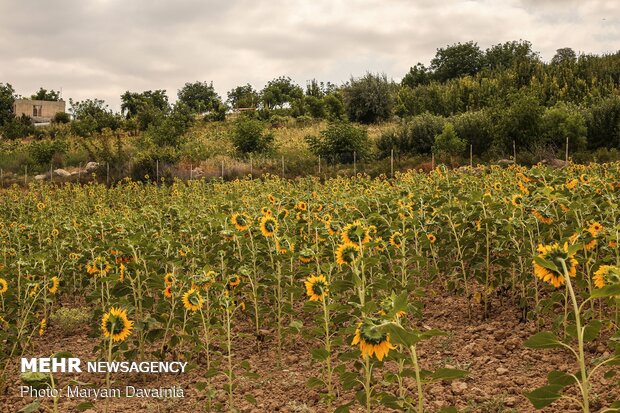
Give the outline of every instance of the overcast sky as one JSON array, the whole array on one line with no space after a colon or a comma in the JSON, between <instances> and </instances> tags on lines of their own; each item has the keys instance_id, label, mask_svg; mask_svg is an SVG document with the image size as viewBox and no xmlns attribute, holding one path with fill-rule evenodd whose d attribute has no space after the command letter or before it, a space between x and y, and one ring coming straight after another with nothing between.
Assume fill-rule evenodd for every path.
<instances>
[{"instance_id":1,"label":"overcast sky","mask_svg":"<svg viewBox=\"0 0 620 413\"><path fill-rule=\"evenodd\" d=\"M233 86L250 83L259 90L269 79L286 74L303 86L312 78L339 84L366 71L383 72L397 81L418 61L428 65L437 48L457 42L476 41L483 49L500 42L523 39L531 41L544 60L549 60L558 48L571 47L578 52L598 53L613 52L620 48L620 0L443 0L174 0L0 0L0 82L11 83L19 94L30 95L41 86L62 91L64 99L102 98L114 109L119 109L119 96L126 90L166 89L172 101L184 83L199 80L213 81L222 98Z\"/></svg>"}]
</instances>

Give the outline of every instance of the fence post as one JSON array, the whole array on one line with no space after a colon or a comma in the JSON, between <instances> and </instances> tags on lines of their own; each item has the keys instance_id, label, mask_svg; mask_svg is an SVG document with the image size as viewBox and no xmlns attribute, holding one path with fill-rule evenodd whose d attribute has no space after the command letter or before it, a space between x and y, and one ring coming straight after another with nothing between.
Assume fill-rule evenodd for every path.
<instances>
[{"instance_id":1,"label":"fence post","mask_svg":"<svg viewBox=\"0 0 620 413\"><path fill-rule=\"evenodd\" d=\"M569 157L569 138L567 135L566 139L566 143L565 158L566 163L568 163Z\"/></svg>"},{"instance_id":2,"label":"fence post","mask_svg":"<svg viewBox=\"0 0 620 413\"><path fill-rule=\"evenodd\" d=\"M517 162L516 161L516 143L514 139L513 142L513 161L516 165Z\"/></svg>"},{"instance_id":3,"label":"fence post","mask_svg":"<svg viewBox=\"0 0 620 413\"><path fill-rule=\"evenodd\" d=\"M470 167L473 168L473 144L470 144Z\"/></svg>"},{"instance_id":4,"label":"fence post","mask_svg":"<svg viewBox=\"0 0 620 413\"><path fill-rule=\"evenodd\" d=\"M24 181L26 187L27 185L27 176L28 174L27 165L25 165L25 172Z\"/></svg>"},{"instance_id":5,"label":"fence post","mask_svg":"<svg viewBox=\"0 0 620 413\"><path fill-rule=\"evenodd\" d=\"M251 155L250 156L250 175L253 179L253 159Z\"/></svg>"},{"instance_id":6,"label":"fence post","mask_svg":"<svg viewBox=\"0 0 620 413\"><path fill-rule=\"evenodd\" d=\"M432 160L431 158L432 168L434 171L435 167L435 159L434 152L431 153Z\"/></svg>"},{"instance_id":7,"label":"fence post","mask_svg":"<svg viewBox=\"0 0 620 413\"><path fill-rule=\"evenodd\" d=\"M106 162L106 185L109 186L110 177L109 172L109 162Z\"/></svg>"},{"instance_id":8,"label":"fence post","mask_svg":"<svg viewBox=\"0 0 620 413\"><path fill-rule=\"evenodd\" d=\"M282 176L282 179L284 179L284 156L282 156L281 159Z\"/></svg>"},{"instance_id":9,"label":"fence post","mask_svg":"<svg viewBox=\"0 0 620 413\"><path fill-rule=\"evenodd\" d=\"M190 164L190 180L193 180L193 166L194 165Z\"/></svg>"},{"instance_id":10,"label":"fence post","mask_svg":"<svg viewBox=\"0 0 620 413\"><path fill-rule=\"evenodd\" d=\"M353 159L354 163L354 176L358 175L357 174L356 159L356 151L354 151L353 155L354 161Z\"/></svg>"},{"instance_id":11,"label":"fence post","mask_svg":"<svg viewBox=\"0 0 620 413\"><path fill-rule=\"evenodd\" d=\"M322 156L318 155L318 173L320 176L321 172L321 157Z\"/></svg>"},{"instance_id":12,"label":"fence post","mask_svg":"<svg viewBox=\"0 0 620 413\"><path fill-rule=\"evenodd\" d=\"M394 176L394 150L392 147L391 151L390 168L390 175L392 179Z\"/></svg>"},{"instance_id":13,"label":"fence post","mask_svg":"<svg viewBox=\"0 0 620 413\"><path fill-rule=\"evenodd\" d=\"M80 162L78 169L78 183L81 182L81 177L82 165Z\"/></svg>"},{"instance_id":14,"label":"fence post","mask_svg":"<svg viewBox=\"0 0 620 413\"><path fill-rule=\"evenodd\" d=\"M156 182L159 182L159 162L157 158L156 163Z\"/></svg>"},{"instance_id":15,"label":"fence post","mask_svg":"<svg viewBox=\"0 0 620 413\"><path fill-rule=\"evenodd\" d=\"M54 183L53 182L53 167L51 162L50 164L50 182Z\"/></svg>"},{"instance_id":16,"label":"fence post","mask_svg":"<svg viewBox=\"0 0 620 413\"><path fill-rule=\"evenodd\" d=\"M3 173L3 169L0 168L0 184L3 188L4 186L4 180Z\"/></svg>"},{"instance_id":17,"label":"fence post","mask_svg":"<svg viewBox=\"0 0 620 413\"><path fill-rule=\"evenodd\" d=\"M222 160L221 167L221 178L223 182L224 179L224 160Z\"/></svg>"}]
</instances>

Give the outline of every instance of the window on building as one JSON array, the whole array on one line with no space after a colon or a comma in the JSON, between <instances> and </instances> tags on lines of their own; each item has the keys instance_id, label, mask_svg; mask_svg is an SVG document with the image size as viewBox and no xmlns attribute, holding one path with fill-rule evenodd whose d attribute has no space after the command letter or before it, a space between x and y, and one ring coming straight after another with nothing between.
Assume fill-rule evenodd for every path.
<instances>
[{"instance_id":1,"label":"window on building","mask_svg":"<svg viewBox=\"0 0 620 413\"><path fill-rule=\"evenodd\" d=\"M33 117L41 117L42 115L42 105L33 105Z\"/></svg>"}]
</instances>

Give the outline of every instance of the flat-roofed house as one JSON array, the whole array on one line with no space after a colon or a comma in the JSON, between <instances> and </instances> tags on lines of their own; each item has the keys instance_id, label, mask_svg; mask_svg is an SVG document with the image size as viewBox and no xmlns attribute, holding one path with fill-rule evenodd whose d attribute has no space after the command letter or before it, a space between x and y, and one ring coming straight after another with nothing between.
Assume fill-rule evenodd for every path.
<instances>
[{"instance_id":1,"label":"flat-roofed house","mask_svg":"<svg viewBox=\"0 0 620 413\"><path fill-rule=\"evenodd\" d=\"M65 112L65 101L62 100L56 101L36 100L28 99L18 99L14 100L13 113L17 116L27 115L25 116L31 117L34 123L49 123L58 112Z\"/></svg>"}]
</instances>

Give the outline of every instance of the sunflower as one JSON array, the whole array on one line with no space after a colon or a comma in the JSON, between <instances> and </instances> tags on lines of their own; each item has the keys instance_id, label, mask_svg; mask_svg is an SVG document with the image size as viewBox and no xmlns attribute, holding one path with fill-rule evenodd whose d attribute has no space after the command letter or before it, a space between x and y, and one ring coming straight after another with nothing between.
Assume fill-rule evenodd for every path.
<instances>
[{"instance_id":1,"label":"sunflower","mask_svg":"<svg viewBox=\"0 0 620 413\"><path fill-rule=\"evenodd\" d=\"M338 265L350 264L356 260L360 253L360 249L359 245L345 242L338 247L335 254L336 256L336 261Z\"/></svg>"},{"instance_id":2,"label":"sunflower","mask_svg":"<svg viewBox=\"0 0 620 413\"><path fill-rule=\"evenodd\" d=\"M122 262L119 267L119 281L122 282L124 281L125 274L125 270L126 268L124 264Z\"/></svg>"},{"instance_id":3,"label":"sunflower","mask_svg":"<svg viewBox=\"0 0 620 413\"><path fill-rule=\"evenodd\" d=\"M175 281L175 276L171 273L166 273L164 276L164 283L169 286L173 284Z\"/></svg>"},{"instance_id":4,"label":"sunflower","mask_svg":"<svg viewBox=\"0 0 620 413\"><path fill-rule=\"evenodd\" d=\"M576 268L578 263L573 254L569 254L568 247L568 242L561 246L557 243L550 245L539 245L538 250L539 253L538 257L554 264L558 269L553 270L540 265L534 261L534 272L536 276L543 281L547 282L557 288L564 284L565 280L562 266L562 262L564 262L568 270L568 274L573 277L576 275Z\"/></svg>"},{"instance_id":5,"label":"sunflower","mask_svg":"<svg viewBox=\"0 0 620 413\"><path fill-rule=\"evenodd\" d=\"M167 298L173 297L172 296L172 286L167 284L163 291L163 295Z\"/></svg>"},{"instance_id":6,"label":"sunflower","mask_svg":"<svg viewBox=\"0 0 620 413\"><path fill-rule=\"evenodd\" d=\"M43 336L44 333L46 328L47 323L46 318L43 318L40 323L39 334L39 336Z\"/></svg>"},{"instance_id":7,"label":"sunflower","mask_svg":"<svg viewBox=\"0 0 620 413\"><path fill-rule=\"evenodd\" d=\"M8 285L7 281L3 278L0 278L0 294L4 294L7 290L8 292Z\"/></svg>"},{"instance_id":8,"label":"sunflower","mask_svg":"<svg viewBox=\"0 0 620 413\"><path fill-rule=\"evenodd\" d=\"M239 275L236 274L230 277L229 277L228 281L226 285L227 290L230 290L240 285L241 279Z\"/></svg>"},{"instance_id":9,"label":"sunflower","mask_svg":"<svg viewBox=\"0 0 620 413\"><path fill-rule=\"evenodd\" d=\"M111 267L108 261L102 257L98 256L92 261L87 264L86 269L89 275L98 275L102 277L106 275L110 271Z\"/></svg>"},{"instance_id":10,"label":"sunflower","mask_svg":"<svg viewBox=\"0 0 620 413\"><path fill-rule=\"evenodd\" d=\"M521 207L523 202L523 198L522 195L518 194L514 194L512 197L512 204L516 207Z\"/></svg>"},{"instance_id":11,"label":"sunflower","mask_svg":"<svg viewBox=\"0 0 620 413\"><path fill-rule=\"evenodd\" d=\"M554 218L544 216L541 212L538 211L533 209L532 211L532 215L534 215L536 219L545 224L552 224L554 220L552 219Z\"/></svg>"},{"instance_id":12,"label":"sunflower","mask_svg":"<svg viewBox=\"0 0 620 413\"><path fill-rule=\"evenodd\" d=\"M350 345L359 345L363 358L375 356L380 362L388 354L390 349L396 349L390 342L389 334L381 332L377 327L381 324L380 320L370 318L366 318L363 322L358 325L355 335Z\"/></svg>"},{"instance_id":13,"label":"sunflower","mask_svg":"<svg viewBox=\"0 0 620 413\"><path fill-rule=\"evenodd\" d=\"M401 248L402 244L402 234L399 232L395 232L390 236L389 241L390 245L391 245L396 248Z\"/></svg>"},{"instance_id":14,"label":"sunflower","mask_svg":"<svg viewBox=\"0 0 620 413\"><path fill-rule=\"evenodd\" d=\"M436 236L433 234L431 233L427 235L427 238L431 244L434 244L436 241Z\"/></svg>"},{"instance_id":15,"label":"sunflower","mask_svg":"<svg viewBox=\"0 0 620 413\"><path fill-rule=\"evenodd\" d=\"M502 187L501 183L497 182L496 181L493 185L493 188L498 191L499 191L503 188Z\"/></svg>"},{"instance_id":16,"label":"sunflower","mask_svg":"<svg viewBox=\"0 0 620 413\"><path fill-rule=\"evenodd\" d=\"M325 227L329 235L333 236L337 234L339 230L338 226L336 225L330 220L325 222Z\"/></svg>"},{"instance_id":17,"label":"sunflower","mask_svg":"<svg viewBox=\"0 0 620 413\"><path fill-rule=\"evenodd\" d=\"M194 276L192 284L192 289L199 290L206 290L212 285L215 280L217 274L212 270L205 273L199 274L201 275Z\"/></svg>"},{"instance_id":18,"label":"sunflower","mask_svg":"<svg viewBox=\"0 0 620 413\"><path fill-rule=\"evenodd\" d=\"M263 216L260 221L260 229L262 234L266 237L273 237L278 229L278 222L271 216Z\"/></svg>"},{"instance_id":19,"label":"sunflower","mask_svg":"<svg viewBox=\"0 0 620 413\"><path fill-rule=\"evenodd\" d=\"M234 213L231 218L231 221L235 227L238 231L246 231L249 227L250 219L248 215L244 213Z\"/></svg>"},{"instance_id":20,"label":"sunflower","mask_svg":"<svg viewBox=\"0 0 620 413\"><path fill-rule=\"evenodd\" d=\"M295 208L301 211L306 211L308 208L306 203L302 201L301 201L296 204Z\"/></svg>"},{"instance_id":21,"label":"sunflower","mask_svg":"<svg viewBox=\"0 0 620 413\"><path fill-rule=\"evenodd\" d=\"M369 229L364 226L358 219L356 221L345 226L342 232L341 237L344 243L364 244L370 241Z\"/></svg>"},{"instance_id":22,"label":"sunflower","mask_svg":"<svg viewBox=\"0 0 620 413\"><path fill-rule=\"evenodd\" d=\"M594 222L588 227L587 231L594 237L596 237L598 234L603 228L603 226L598 222Z\"/></svg>"},{"instance_id":23,"label":"sunflower","mask_svg":"<svg viewBox=\"0 0 620 413\"><path fill-rule=\"evenodd\" d=\"M55 238L56 237L59 235L59 230L57 228L53 228L51 232L51 236Z\"/></svg>"},{"instance_id":24,"label":"sunflower","mask_svg":"<svg viewBox=\"0 0 620 413\"><path fill-rule=\"evenodd\" d=\"M183 303L186 310L191 311L195 311L199 310L202 306L202 298L199 291L193 288L185 293L182 298Z\"/></svg>"},{"instance_id":25,"label":"sunflower","mask_svg":"<svg viewBox=\"0 0 620 413\"><path fill-rule=\"evenodd\" d=\"M587 250L592 250L598 244L598 240L594 239L592 239L592 240L585 244L586 251Z\"/></svg>"},{"instance_id":26,"label":"sunflower","mask_svg":"<svg viewBox=\"0 0 620 413\"><path fill-rule=\"evenodd\" d=\"M53 276L50 280L50 281L48 285L48 291L52 294L56 294L58 290L59 286L59 279L57 276Z\"/></svg>"},{"instance_id":27,"label":"sunflower","mask_svg":"<svg viewBox=\"0 0 620 413\"><path fill-rule=\"evenodd\" d=\"M277 216L278 216L278 219L283 220L287 218L289 214L289 211L285 208L279 208Z\"/></svg>"},{"instance_id":28,"label":"sunflower","mask_svg":"<svg viewBox=\"0 0 620 413\"><path fill-rule=\"evenodd\" d=\"M566 183L565 185L567 189L571 190L575 188L579 182L577 179L572 179L572 180Z\"/></svg>"},{"instance_id":29,"label":"sunflower","mask_svg":"<svg viewBox=\"0 0 620 413\"><path fill-rule=\"evenodd\" d=\"M270 195L267 195L267 199L268 199L270 203L274 204L276 203L276 199L272 194L268 194Z\"/></svg>"},{"instance_id":30,"label":"sunflower","mask_svg":"<svg viewBox=\"0 0 620 413\"><path fill-rule=\"evenodd\" d=\"M130 335L134 323L128 319L126 310L122 310L119 308L112 307L102 318L101 327L103 333L106 338L111 338L113 342L123 341Z\"/></svg>"},{"instance_id":31,"label":"sunflower","mask_svg":"<svg viewBox=\"0 0 620 413\"><path fill-rule=\"evenodd\" d=\"M312 262L314 254L314 252L310 249L307 248L301 251L300 250L299 260L303 263L308 263Z\"/></svg>"},{"instance_id":32,"label":"sunflower","mask_svg":"<svg viewBox=\"0 0 620 413\"><path fill-rule=\"evenodd\" d=\"M605 265L601 265L598 270L594 274L593 278L596 288L602 288L607 285L620 283L620 268L615 266Z\"/></svg>"},{"instance_id":33,"label":"sunflower","mask_svg":"<svg viewBox=\"0 0 620 413\"><path fill-rule=\"evenodd\" d=\"M385 316L394 310L395 305L394 296L388 296L381 300L379 304L380 308L379 313L381 316ZM397 320L406 315L406 312L402 310L398 310L394 315Z\"/></svg>"},{"instance_id":34,"label":"sunflower","mask_svg":"<svg viewBox=\"0 0 620 413\"><path fill-rule=\"evenodd\" d=\"M582 183L588 183L590 179L588 175L587 174L583 174L579 176L581 177L579 178Z\"/></svg>"},{"instance_id":35,"label":"sunflower","mask_svg":"<svg viewBox=\"0 0 620 413\"><path fill-rule=\"evenodd\" d=\"M261 210L261 214L263 215L267 215L271 216L272 214L271 210L267 207L262 207Z\"/></svg>"},{"instance_id":36,"label":"sunflower","mask_svg":"<svg viewBox=\"0 0 620 413\"><path fill-rule=\"evenodd\" d=\"M310 301L322 301L325 296L327 296L329 289L329 285L324 275L316 275L308 277L304 283L306 288L306 293Z\"/></svg>"}]
</instances>

